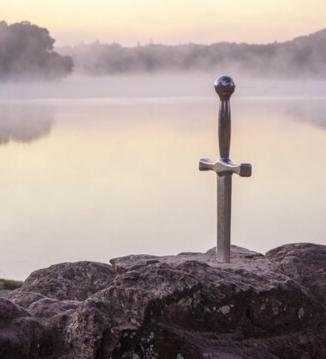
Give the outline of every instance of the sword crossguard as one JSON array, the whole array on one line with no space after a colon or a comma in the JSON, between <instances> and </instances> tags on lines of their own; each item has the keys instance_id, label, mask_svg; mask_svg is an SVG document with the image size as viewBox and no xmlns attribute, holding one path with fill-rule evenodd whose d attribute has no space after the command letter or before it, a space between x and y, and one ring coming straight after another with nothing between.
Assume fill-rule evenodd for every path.
<instances>
[{"instance_id":1,"label":"sword crossguard","mask_svg":"<svg viewBox=\"0 0 326 359\"><path fill-rule=\"evenodd\" d=\"M250 177L252 173L252 168L251 164L246 164L248 163L238 165L233 163L231 160L224 160L222 159L216 162L214 162L209 159L201 159L199 163L199 170L202 171L214 171L217 175L221 176L226 175L232 175L233 173L237 174L241 177Z\"/></svg>"}]
</instances>

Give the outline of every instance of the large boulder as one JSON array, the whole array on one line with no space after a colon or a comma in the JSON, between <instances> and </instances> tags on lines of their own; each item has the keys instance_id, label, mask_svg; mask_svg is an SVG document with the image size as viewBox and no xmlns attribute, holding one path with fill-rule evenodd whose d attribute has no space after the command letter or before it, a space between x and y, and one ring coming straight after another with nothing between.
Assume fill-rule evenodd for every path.
<instances>
[{"instance_id":1,"label":"large boulder","mask_svg":"<svg viewBox=\"0 0 326 359\"><path fill-rule=\"evenodd\" d=\"M27 279L22 288L9 294L16 315L33 321L51 333L48 345L51 358L62 359L72 358L83 359L125 358L138 359L170 358L181 359L213 358L234 359L326 359L326 339L324 283L325 263L323 253L326 247L304 244L280 247L264 255L241 248L232 246L231 264L216 263L214 248L204 253L183 253L173 256L132 255L111 260L111 265L86 262L62 264L35 272ZM13 325L8 319L0 333ZM9 358L26 358L15 354ZM53 346L53 336L59 345ZM42 358L47 358L48 353L44 351ZM299 263L301 256L305 261ZM44 336L39 340L44 343Z\"/></svg>"},{"instance_id":2,"label":"large boulder","mask_svg":"<svg viewBox=\"0 0 326 359\"><path fill-rule=\"evenodd\" d=\"M59 338L55 338L52 332L49 328L20 307L6 299L0 298L0 359L35 359L50 358L53 354L53 352L60 354L64 343Z\"/></svg>"},{"instance_id":3,"label":"large boulder","mask_svg":"<svg viewBox=\"0 0 326 359\"><path fill-rule=\"evenodd\" d=\"M326 354L326 345L323 341L324 336L313 335L315 328L322 326L325 318L323 309L302 286L283 274L275 271L272 263L261 255L234 247L232 264L217 264L212 250L204 254L185 253L174 257L135 256L116 259L111 261L120 273L109 287L89 298L76 309L68 326L68 339L75 353L82 353L82 359L101 358L279 358L297 358L300 353L307 353L308 358L315 358L315 346L320 347L319 355ZM205 256L209 264L205 263Z\"/></svg>"},{"instance_id":4,"label":"large boulder","mask_svg":"<svg viewBox=\"0 0 326 359\"><path fill-rule=\"evenodd\" d=\"M84 300L93 294L107 287L112 281L115 274L111 266L107 264L83 261L83 262L57 264L45 269L38 270L32 273L25 281L22 287L11 293L10 298L11 299L21 296L24 292L32 292L41 294L48 297L60 300Z\"/></svg>"},{"instance_id":5,"label":"large boulder","mask_svg":"<svg viewBox=\"0 0 326 359\"><path fill-rule=\"evenodd\" d=\"M312 291L315 296L326 306L326 246L309 243L295 243L293 244L289 244L273 249L266 253L266 257L276 265L278 271L286 275L300 283L307 288Z\"/></svg>"}]
</instances>

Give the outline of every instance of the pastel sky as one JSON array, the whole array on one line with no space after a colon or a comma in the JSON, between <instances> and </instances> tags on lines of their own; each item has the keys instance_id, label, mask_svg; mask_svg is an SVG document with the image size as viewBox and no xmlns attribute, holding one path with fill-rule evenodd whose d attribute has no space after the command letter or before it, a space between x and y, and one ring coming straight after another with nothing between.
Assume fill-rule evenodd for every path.
<instances>
[{"instance_id":1,"label":"pastel sky","mask_svg":"<svg viewBox=\"0 0 326 359\"><path fill-rule=\"evenodd\" d=\"M1 0L0 7L0 18L10 23L26 20L48 28L57 41L58 45L95 41L111 42L115 41L127 45L134 45L138 42L143 43L156 42L175 44L188 42L209 43L220 41L253 42L267 42L287 40L297 36L310 33L326 27L326 0L147 0Z\"/></svg>"}]
</instances>

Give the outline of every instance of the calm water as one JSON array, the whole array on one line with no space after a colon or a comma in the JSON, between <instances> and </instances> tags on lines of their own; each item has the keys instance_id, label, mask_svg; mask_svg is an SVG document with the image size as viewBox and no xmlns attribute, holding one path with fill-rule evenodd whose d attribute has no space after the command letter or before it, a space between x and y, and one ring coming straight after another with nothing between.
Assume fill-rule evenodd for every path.
<instances>
[{"instance_id":1,"label":"calm water","mask_svg":"<svg viewBox=\"0 0 326 359\"><path fill-rule=\"evenodd\" d=\"M214 97L177 98L36 100L14 101L2 100L0 104L0 227L1 249L0 277L23 278L33 270L62 261L93 260L107 262L111 257L137 253L165 254L186 251L204 251L215 245L216 197L216 179L214 173L198 172L198 160L202 157L217 158L217 102ZM253 98L235 97L233 101L233 124L231 158L237 162L252 162L253 166L253 177L249 179L234 177L232 242L261 252L287 242L311 241L326 244L326 166L326 99L316 97L296 98L261 97Z\"/></svg>"}]
</instances>

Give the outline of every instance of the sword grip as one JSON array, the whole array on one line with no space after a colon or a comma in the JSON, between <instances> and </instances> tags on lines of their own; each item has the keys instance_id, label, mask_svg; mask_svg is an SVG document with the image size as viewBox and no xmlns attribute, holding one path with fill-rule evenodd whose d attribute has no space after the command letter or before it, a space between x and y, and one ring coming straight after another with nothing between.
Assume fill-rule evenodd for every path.
<instances>
[{"instance_id":1,"label":"sword grip","mask_svg":"<svg viewBox=\"0 0 326 359\"><path fill-rule=\"evenodd\" d=\"M216 80L215 85L214 83L215 90L219 97L221 102L219 112L219 117L218 121L219 123L218 127L219 131L219 143L220 157L225 160L229 158L230 151L231 131L231 119L230 98L233 93L235 89L235 85L232 79L227 76L223 76Z\"/></svg>"},{"instance_id":2,"label":"sword grip","mask_svg":"<svg viewBox=\"0 0 326 359\"><path fill-rule=\"evenodd\" d=\"M223 159L229 159L230 152L231 130L231 118L230 105L229 101L222 100L220 105L219 116L219 123L218 127L219 139L219 145L220 157Z\"/></svg>"}]
</instances>

